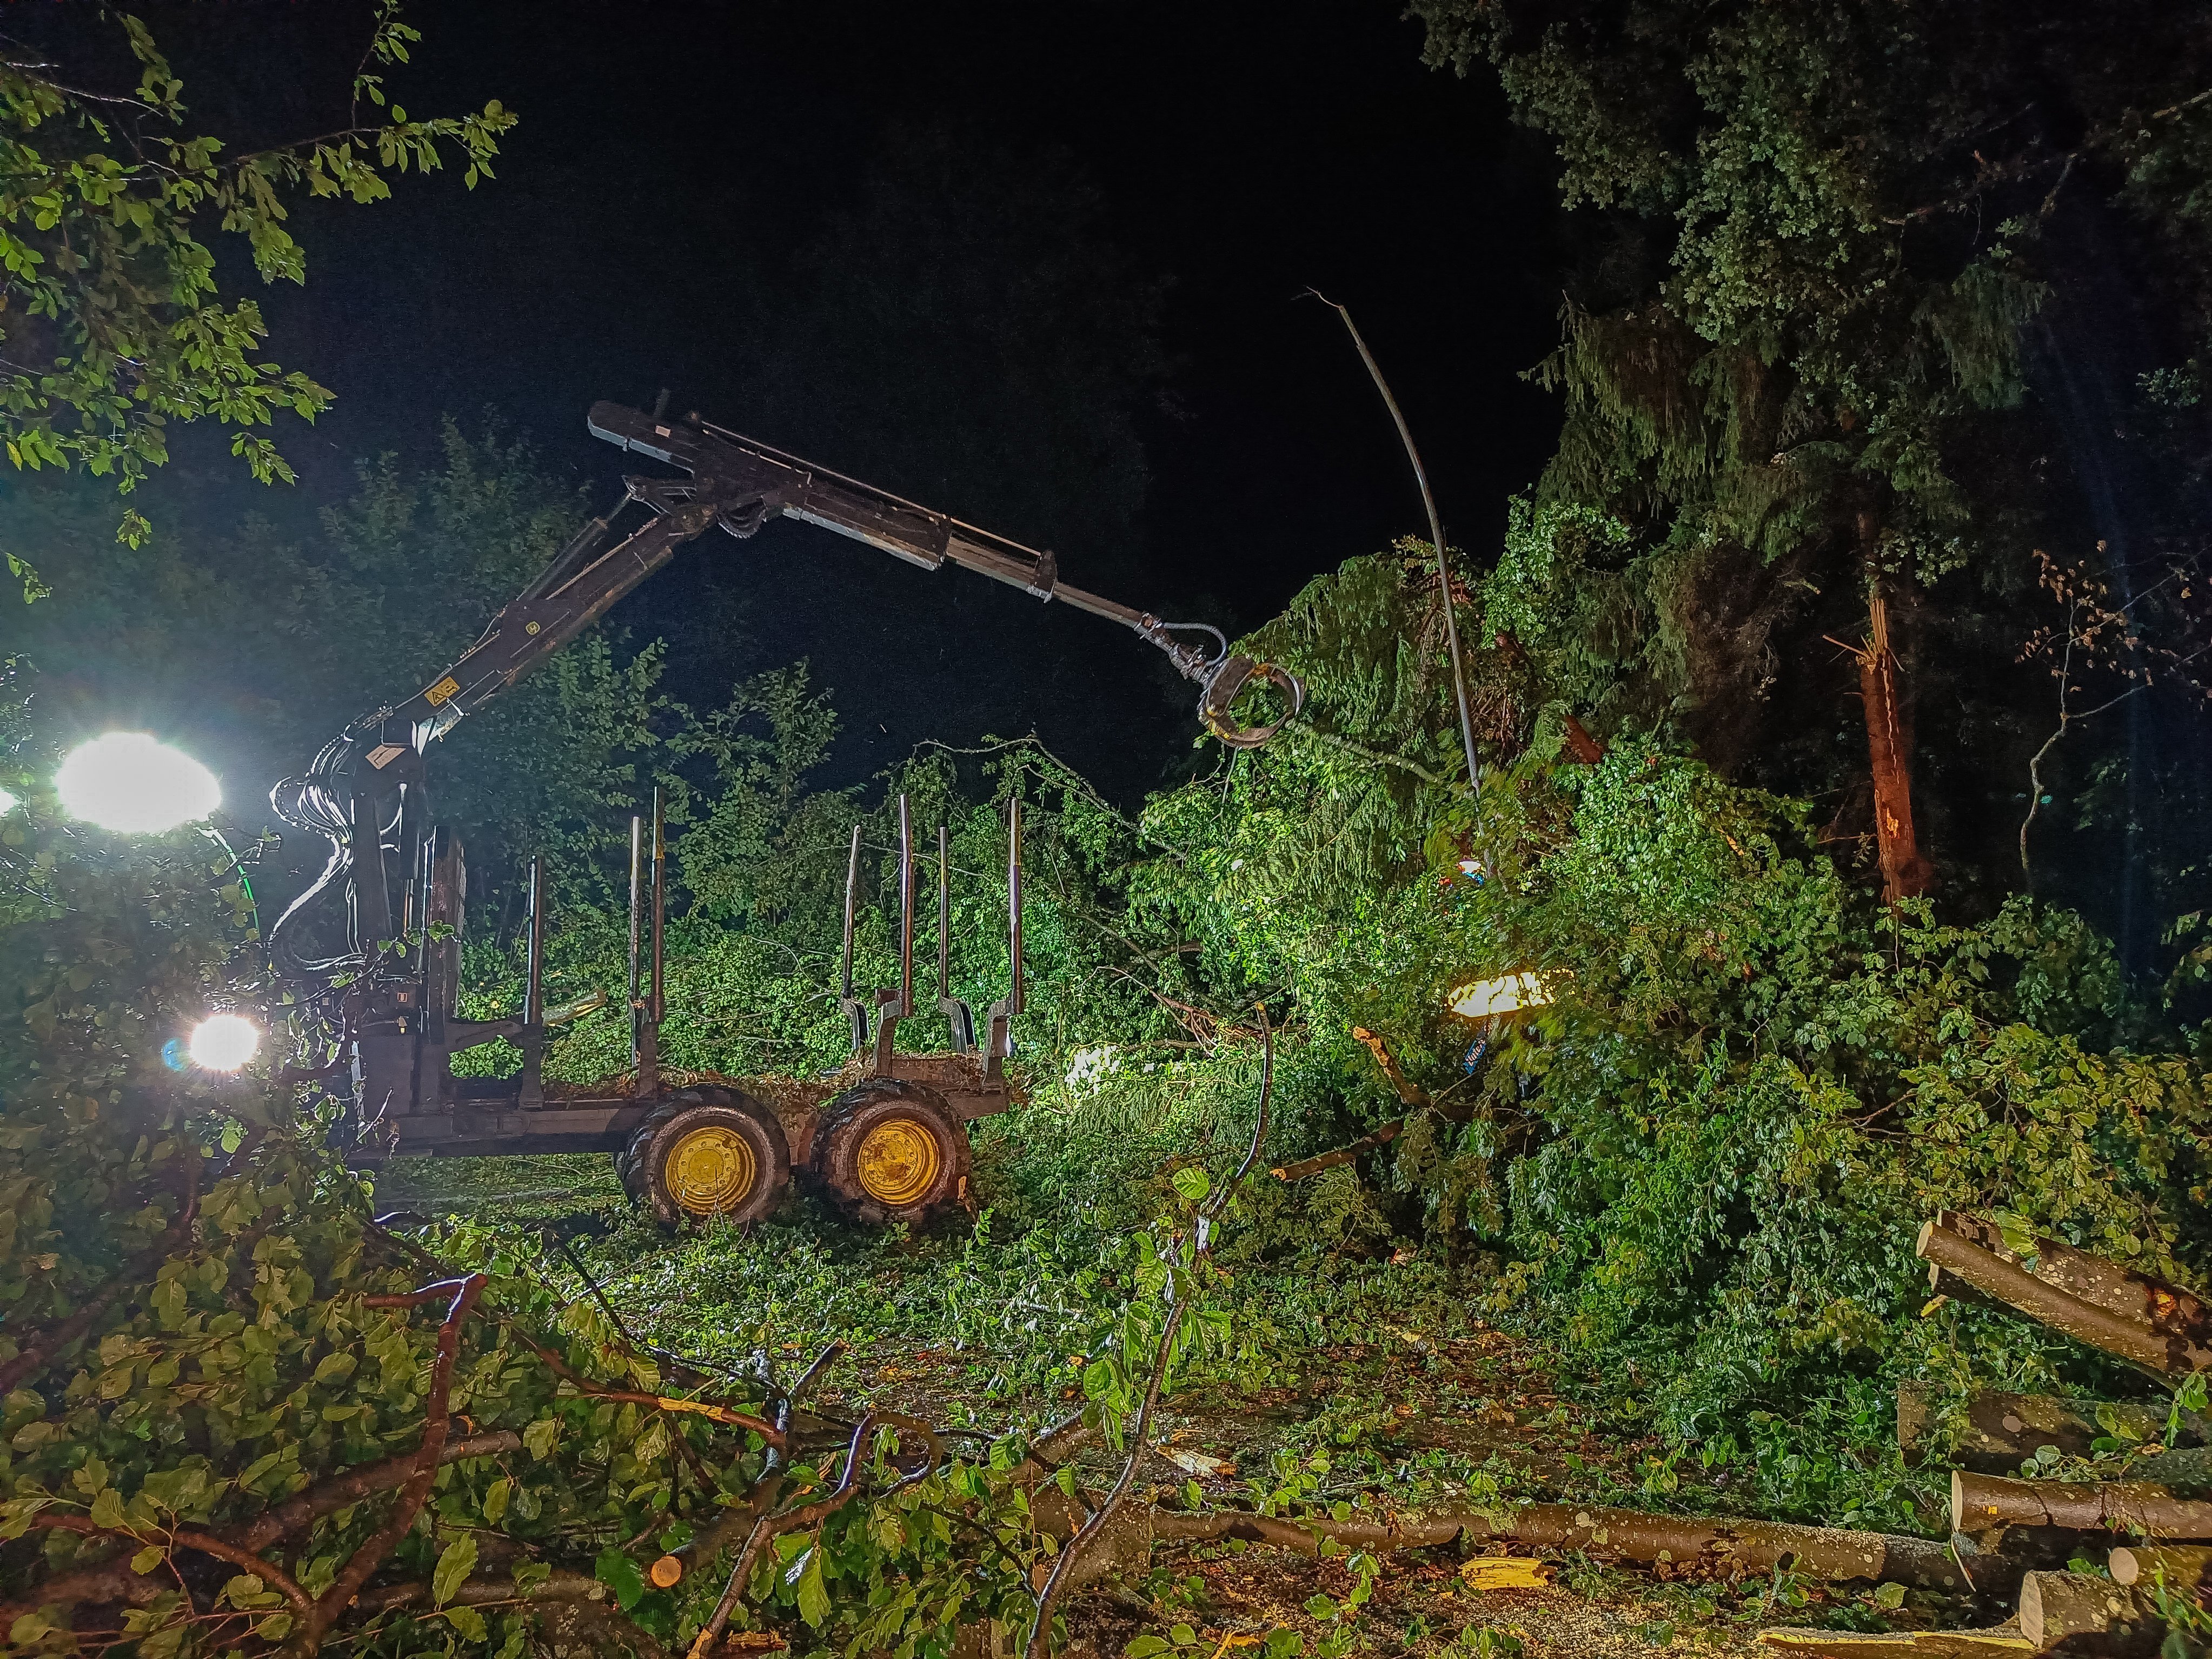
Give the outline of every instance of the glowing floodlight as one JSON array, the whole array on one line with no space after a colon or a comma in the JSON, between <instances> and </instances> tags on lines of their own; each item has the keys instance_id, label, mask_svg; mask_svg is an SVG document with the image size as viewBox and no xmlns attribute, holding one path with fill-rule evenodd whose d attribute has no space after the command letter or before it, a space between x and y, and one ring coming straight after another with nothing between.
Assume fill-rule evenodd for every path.
<instances>
[{"instance_id":1,"label":"glowing floodlight","mask_svg":"<svg viewBox=\"0 0 2212 1659\"><path fill-rule=\"evenodd\" d=\"M11 811L20 804L17 798L3 787L0 787L0 816Z\"/></svg>"},{"instance_id":2,"label":"glowing floodlight","mask_svg":"<svg viewBox=\"0 0 2212 1659\"><path fill-rule=\"evenodd\" d=\"M188 1051L192 1062L204 1070L227 1073L240 1071L252 1060L258 1048L261 1032L250 1020L235 1014L216 1014L200 1023L190 1035Z\"/></svg>"},{"instance_id":3,"label":"glowing floodlight","mask_svg":"<svg viewBox=\"0 0 2212 1659\"><path fill-rule=\"evenodd\" d=\"M1534 975L1523 972L1484 980L1461 988L1451 993L1450 1008L1453 1012L1465 1018L1478 1019L1548 1005L1553 999Z\"/></svg>"},{"instance_id":4,"label":"glowing floodlight","mask_svg":"<svg viewBox=\"0 0 2212 1659\"><path fill-rule=\"evenodd\" d=\"M197 761L143 733L115 732L93 739L70 753L54 781L63 807L76 817L121 834L161 833L210 816L221 804L220 787L213 774Z\"/></svg>"}]
</instances>

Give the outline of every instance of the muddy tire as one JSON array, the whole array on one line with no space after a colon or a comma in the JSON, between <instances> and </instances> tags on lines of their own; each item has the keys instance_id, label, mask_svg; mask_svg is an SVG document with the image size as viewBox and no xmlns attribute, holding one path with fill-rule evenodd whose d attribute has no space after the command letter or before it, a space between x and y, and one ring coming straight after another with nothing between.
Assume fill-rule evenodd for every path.
<instances>
[{"instance_id":1,"label":"muddy tire","mask_svg":"<svg viewBox=\"0 0 2212 1659\"><path fill-rule=\"evenodd\" d=\"M783 1132L772 1113L744 1094L732 1091L695 1088L678 1091L662 1099L617 1157L617 1172L629 1197L665 1224L674 1225L720 1215L741 1223L758 1219L772 1209L789 1180L791 1160Z\"/></svg>"},{"instance_id":2,"label":"muddy tire","mask_svg":"<svg viewBox=\"0 0 2212 1659\"><path fill-rule=\"evenodd\" d=\"M971 1164L967 1127L936 1091L915 1083L872 1079L846 1091L826 1106L814 1146L812 1170L830 1198L852 1218L865 1224L920 1223L939 1211L967 1202Z\"/></svg>"}]
</instances>

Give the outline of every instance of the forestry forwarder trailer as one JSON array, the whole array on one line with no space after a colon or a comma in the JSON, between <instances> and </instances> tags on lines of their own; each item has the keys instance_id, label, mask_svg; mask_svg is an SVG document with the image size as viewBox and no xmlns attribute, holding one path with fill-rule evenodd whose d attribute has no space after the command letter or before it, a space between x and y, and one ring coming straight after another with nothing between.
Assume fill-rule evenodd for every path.
<instances>
[{"instance_id":1,"label":"forestry forwarder trailer","mask_svg":"<svg viewBox=\"0 0 2212 1659\"><path fill-rule=\"evenodd\" d=\"M1217 629L1163 621L1060 582L1054 555L1001 538L698 419L666 420L665 396L652 416L603 401L586 421L592 434L680 470L687 478L626 477L623 502L586 525L452 666L407 702L361 716L321 749L304 775L279 783L271 801L283 821L329 840L326 867L270 930L271 963L336 1024L337 1055L313 1077L351 1079L351 1100L338 1131L349 1159L370 1165L394 1155L615 1152L626 1189L666 1223L719 1214L746 1221L767 1213L795 1168L809 1169L842 1206L861 1220L916 1220L967 1195L967 1123L1011 1103L1005 1065L1022 1003L1019 803L1009 810L1010 982L978 1053L972 1011L949 993L948 848L939 829L939 1007L952 1026L953 1053L914 1056L894 1052L896 1025L913 1014L914 865L906 801L900 800L901 983L864 1002L853 994L853 932L860 843L855 828L847 875L842 1005L852 1022L854 1062L823 1083L664 1075L659 1063L665 850L657 791L650 828L633 818L629 977L633 1071L598 1085L546 1085L540 1071L549 1028L602 1005L603 994L549 1013L542 1002L545 897L542 864L531 864L526 999L514 1018L462 1019L457 1000L467 879L459 842L432 822L423 786L427 747L567 644L690 541L714 526L743 539L782 514L858 538L927 570L952 563L1130 627L1203 688L1199 714L1213 735L1235 748L1263 744L1300 705L1304 688L1283 669L1232 653ZM503 1037L521 1049L521 1070L507 1079L455 1078L451 1055ZM1237 727L1231 706L1254 680L1273 684L1288 708L1272 725ZM342 891L345 947L326 956L307 956L301 930ZM652 516L610 547L611 520L634 501ZM1213 656L1173 638L1176 633L1211 632L1221 647Z\"/></svg>"}]
</instances>

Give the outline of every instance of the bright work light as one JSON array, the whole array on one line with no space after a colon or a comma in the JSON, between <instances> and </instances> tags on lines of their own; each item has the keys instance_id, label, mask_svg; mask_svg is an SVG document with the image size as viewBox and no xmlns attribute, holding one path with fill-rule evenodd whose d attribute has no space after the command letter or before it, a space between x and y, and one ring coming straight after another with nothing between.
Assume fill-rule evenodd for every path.
<instances>
[{"instance_id":1,"label":"bright work light","mask_svg":"<svg viewBox=\"0 0 2212 1659\"><path fill-rule=\"evenodd\" d=\"M198 762L143 733L116 732L94 738L70 753L54 782L63 805L74 817L125 834L161 833L210 816L221 803L220 787L215 776Z\"/></svg>"},{"instance_id":2,"label":"bright work light","mask_svg":"<svg viewBox=\"0 0 2212 1659\"><path fill-rule=\"evenodd\" d=\"M1462 987L1451 993L1450 1011L1466 1018L1480 1018L1547 1005L1553 1000L1534 975L1523 972L1482 981Z\"/></svg>"},{"instance_id":3,"label":"bright work light","mask_svg":"<svg viewBox=\"0 0 2212 1659\"><path fill-rule=\"evenodd\" d=\"M235 1073L246 1065L257 1052L261 1033L251 1021L237 1014L214 1014L199 1024L191 1034L188 1048L191 1060L203 1069L221 1073Z\"/></svg>"}]
</instances>

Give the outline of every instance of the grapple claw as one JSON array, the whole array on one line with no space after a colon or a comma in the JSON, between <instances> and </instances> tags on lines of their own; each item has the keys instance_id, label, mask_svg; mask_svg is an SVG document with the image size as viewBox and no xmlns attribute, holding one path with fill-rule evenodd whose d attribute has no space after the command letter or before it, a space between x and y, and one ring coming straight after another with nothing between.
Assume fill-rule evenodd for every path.
<instances>
[{"instance_id":1,"label":"grapple claw","mask_svg":"<svg viewBox=\"0 0 2212 1659\"><path fill-rule=\"evenodd\" d=\"M1234 653L1224 658L1206 683L1199 704L1199 715L1211 734L1228 747L1238 749L1257 748L1275 735L1302 708L1304 687L1296 677L1279 666ZM1276 687L1290 705L1279 720L1262 726L1238 726L1231 710L1237 697L1255 677Z\"/></svg>"}]
</instances>

